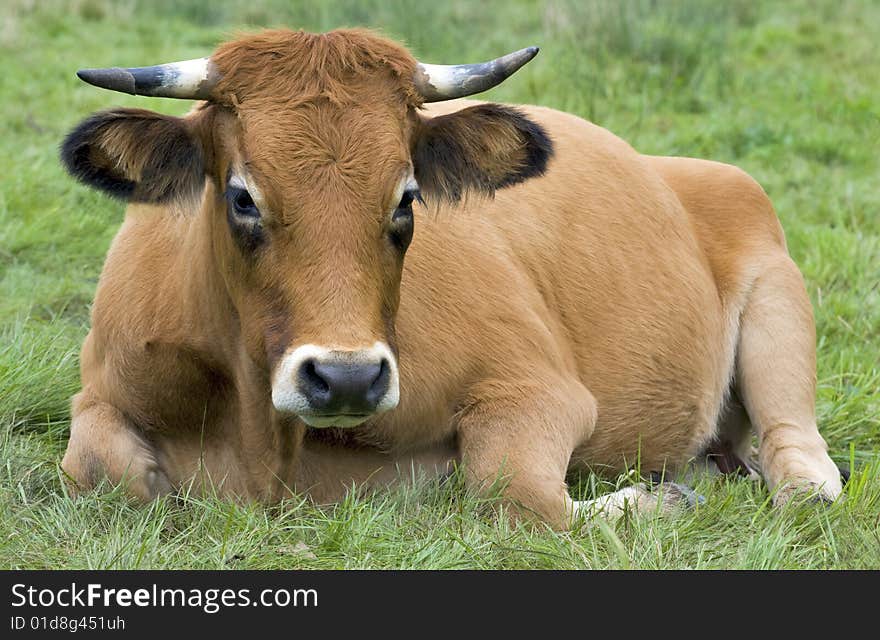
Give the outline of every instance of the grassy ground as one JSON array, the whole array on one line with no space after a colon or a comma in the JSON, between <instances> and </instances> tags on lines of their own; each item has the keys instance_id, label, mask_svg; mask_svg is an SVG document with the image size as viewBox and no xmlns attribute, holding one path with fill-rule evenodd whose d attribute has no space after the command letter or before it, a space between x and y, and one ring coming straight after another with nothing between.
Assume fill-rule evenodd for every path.
<instances>
[{"instance_id":1,"label":"grassy ground","mask_svg":"<svg viewBox=\"0 0 880 640\"><path fill-rule=\"evenodd\" d=\"M8 0L0 7L0 364L0 567L173 568L361 567L366 568L880 568L880 231L880 189L877 184L880 134L880 5L866 0L725 1L556 0L542 4L523 0L485 3L358 0L304 3L275 0L202 1ZM351 499L331 509L294 501L273 509L186 497L137 508L115 492L72 501L63 494L57 469L69 424L69 397L78 390L78 351L88 325L89 306L106 249L122 218L122 206L73 183L60 169L56 149L67 129L94 110L121 103L181 114L188 104L105 93L78 82L72 72L86 66L131 66L206 55L215 44L242 27L271 25L323 30L338 26L371 25L406 42L427 61L474 61L529 44L542 45L541 57L488 96L495 100L539 103L578 113L618 133L644 152L700 156L740 164L762 183L778 207L793 256L804 272L816 312L819 338L819 421L836 460L856 467L844 501L824 509L804 504L773 510L764 486L708 479L697 487L708 499L698 511L666 520L626 519L613 526L586 526L562 535L498 524L478 500L465 497L458 482ZM612 487L587 480L575 489L590 495Z\"/></svg>"}]
</instances>

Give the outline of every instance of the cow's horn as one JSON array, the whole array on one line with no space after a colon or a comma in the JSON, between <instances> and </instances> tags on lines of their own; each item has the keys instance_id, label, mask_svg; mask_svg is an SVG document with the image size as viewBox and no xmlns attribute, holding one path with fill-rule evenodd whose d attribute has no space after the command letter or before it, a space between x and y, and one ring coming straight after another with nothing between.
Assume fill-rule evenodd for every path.
<instances>
[{"instance_id":1,"label":"cow's horn","mask_svg":"<svg viewBox=\"0 0 880 640\"><path fill-rule=\"evenodd\" d=\"M415 75L415 86L427 102L435 102L468 96L488 90L502 82L537 55L539 47L528 47L488 62L462 65L436 65L419 63Z\"/></svg>"},{"instance_id":2,"label":"cow's horn","mask_svg":"<svg viewBox=\"0 0 880 640\"><path fill-rule=\"evenodd\" d=\"M85 82L103 88L135 95L207 100L219 77L215 65L207 58L196 59L147 67L131 68L121 68L85 69L77 72L77 76Z\"/></svg>"}]
</instances>

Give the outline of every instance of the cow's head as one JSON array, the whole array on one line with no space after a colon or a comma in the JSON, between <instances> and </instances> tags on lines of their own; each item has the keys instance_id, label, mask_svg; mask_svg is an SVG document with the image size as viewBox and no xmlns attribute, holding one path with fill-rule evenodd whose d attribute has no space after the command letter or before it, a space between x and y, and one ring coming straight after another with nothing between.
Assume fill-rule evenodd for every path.
<instances>
[{"instance_id":1,"label":"cow's head","mask_svg":"<svg viewBox=\"0 0 880 640\"><path fill-rule=\"evenodd\" d=\"M253 35L222 45L210 58L137 69L99 69L78 72L81 79L98 86L135 94L205 100L184 119L141 110L116 109L95 114L72 131L62 147L62 159L72 174L86 183L127 200L174 205L210 217L211 250L237 312L248 355L271 379L273 404L280 412L295 413L311 426L352 426L397 405L399 394L394 325L404 256L414 232L413 209L424 201L456 201L468 192L486 193L543 173L552 147L543 130L516 110L491 103L426 120L418 110L424 102L451 99L483 91L502 81L534 56L537 49L526 49L485 64L453 66L420 64L399 46L366 31L350 30L317 35L280 30Z\"/></svg>"}]
</instances>

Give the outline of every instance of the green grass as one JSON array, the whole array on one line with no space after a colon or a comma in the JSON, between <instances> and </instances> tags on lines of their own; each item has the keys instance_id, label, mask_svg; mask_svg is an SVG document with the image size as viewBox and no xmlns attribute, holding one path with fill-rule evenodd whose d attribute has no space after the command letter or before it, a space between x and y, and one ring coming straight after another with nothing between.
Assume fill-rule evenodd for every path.
<instances>
[{"instance_id":1,"label":"green grass","mask_svg":"<svg viewBox=\"0 0 880 640\"><path fill-rule=\"evenodd\" d=\"M0 367L0 567L136 568L880 568L880 186L880 47L880 5L869 0L717 1L586 0L469 2L235 0L230 2L69 0L9 0L0 7ZM459 480L349 499L329 509L294 500L272 508L184 496L140 508L113 491L72 501L64 494L57 469L69 425L69 398L78 389L78 355L102 259L122 217L122 206L76 184L61 171L56 150L66 131L91 111L119 104L181 114L188 103L113 95L79 83L72 72L86 66L131 66L206 55L214 45L242 28L283 25L318 30L357 25L374 26L403 41L426 62L474 61L537 43L543 53L514 78L486 96L501 101L538 103L577 113L618 133L643 152L705 157L738 164L762 182L778 209L793 256L804 272L818 321L819 424L837 461L856 466L845 500L826 508L804 503L774 510L763 485L706 478L697 488L708 500L699 510L663 520L626 518L612 526L587 524L564 534L512 526L493 517L486 501L465 494ZM591 495L614 488L589 478L574 489Z\"/></svg>"}]
</instances>

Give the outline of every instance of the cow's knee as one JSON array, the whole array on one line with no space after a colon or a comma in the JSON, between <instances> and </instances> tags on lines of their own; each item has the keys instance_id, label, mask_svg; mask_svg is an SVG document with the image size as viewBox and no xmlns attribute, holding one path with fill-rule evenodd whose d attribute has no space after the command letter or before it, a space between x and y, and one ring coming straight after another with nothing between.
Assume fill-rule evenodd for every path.
<instances>
[{"instance_id":1,"label":"cow's knee","mask_svg":"<svg viewBox=\"0 0 880 640\"><path fill-rule=\"evenodd\" d=\"M117 409L105 403L95 403L77 412L72 421L70 438L61 465L70 493L75 496L94 489L105 480L114 485L122 484L130 495L144 501L149 501L172 491L173 487L167 475L158 462L155 449Z\"/></svg>"},{"instance_id":2,"label":"cow's knee","mask_svg":"<svg viewBox=\"0 0 880 640\"><path fill-rule=\"evenodd\" d=\"M514 519L543 522L557 529L567 529L571 524L575 509L574 504L567 492L565 477L573 450L588 440L594 428L597 414L595 398L579 381L547 373L531 381L495 383L490 381L479 386L479 396L458 417L458 440L467 483L472 490L483 492L492 487L499 489Z\"/></svg>"}]
</instances>

